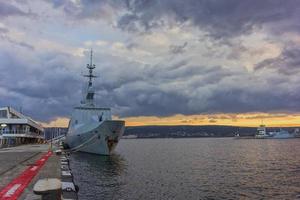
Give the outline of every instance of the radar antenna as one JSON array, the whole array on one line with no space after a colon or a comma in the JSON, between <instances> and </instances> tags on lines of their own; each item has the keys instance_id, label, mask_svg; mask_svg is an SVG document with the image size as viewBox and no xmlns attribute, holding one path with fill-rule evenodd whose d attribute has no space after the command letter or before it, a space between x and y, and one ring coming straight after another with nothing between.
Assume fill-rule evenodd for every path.
<instances>
[{"instance_id":1,"label":"radar antenna","mask_svg":"<svg viewBox=\"0 0 300 200\"><path fill-rule=\"evenodd\" d=\"M89 79L88 86L91 87L92 85L92 79L98 77L94 75L93 74L93 68L94 70L96 65L94 64L93 63L93 51L91 48L90 55L90 64L87 64L87 68L89 69L89 73L88 75L84 75L84 77L88 77Z\"/></svg>"},{"instance_id":2,"label":"radar antenna","mask_svg":"<svg viewBox=\"0 0 300 200\"><path fill-rule=\"evenodd\" d=\"M93 69L95 69L96 64L93 64L93 51L91 48L90 55L90 62L91 63L87 64L88 71L89 70L87 75L83 75L84 77L88 77L89 79L88 84L88 88L87 86L85 97L82 102L82 104L84 104L92 106L94 105L94 97L95 91L92 85L92 79L98 77L93 74Z\"/></svg>"}]
</instances>

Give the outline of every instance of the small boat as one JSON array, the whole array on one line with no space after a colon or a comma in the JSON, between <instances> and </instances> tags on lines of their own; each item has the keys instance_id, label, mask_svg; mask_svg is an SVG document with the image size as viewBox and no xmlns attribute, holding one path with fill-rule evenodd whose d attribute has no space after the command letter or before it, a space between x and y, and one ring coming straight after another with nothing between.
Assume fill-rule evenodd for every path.
<instances>
[{"instance_id":1,"label":"small boat","mask_svg":"<svg viewBox=\"0 0 300 200\"><path fill-rule=\"evenodd\" d=\"M257 133L255 134L255 138L258 139L264 139L271 138L271 136L267 133L266 128L266 126L262 124L257 128Z\"/></svg>"},{"instance_id":2,"label":"small boat","mask_svg":"<svg viewBox=\"0 0 300 200\"><path fill-rule=\"evenodd\" d=\"M234 137L239 138L240 136L240 135L237 131L237 134L236 132Z\"/></svg>"}]
</instances>

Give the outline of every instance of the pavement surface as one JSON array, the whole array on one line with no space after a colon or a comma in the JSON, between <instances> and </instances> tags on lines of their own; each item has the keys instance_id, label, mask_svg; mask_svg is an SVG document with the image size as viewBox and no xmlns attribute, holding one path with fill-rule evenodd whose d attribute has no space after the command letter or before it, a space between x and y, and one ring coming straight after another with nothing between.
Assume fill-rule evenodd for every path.
<instances>
[{"instance_id":1,"label":"pavement surface","mask_svg":"<svg viewBox=\"0 0 300 200\"><path fill-rule=\"evenodd\" d=\"M49 150L49 145L43 144L37 144L35 145L25 145L16 147L6 148L0 149L0 191L15 178L25 170ZM60 160L59 156L52 155L38 173L33 179L28 186L24 191L19 199L23 199L30 200L40 199L40 196L34 195L33 191L33 187L37 180L44 178L60 178L61 169L60 168Z\"/></svg>"}]
</instances>

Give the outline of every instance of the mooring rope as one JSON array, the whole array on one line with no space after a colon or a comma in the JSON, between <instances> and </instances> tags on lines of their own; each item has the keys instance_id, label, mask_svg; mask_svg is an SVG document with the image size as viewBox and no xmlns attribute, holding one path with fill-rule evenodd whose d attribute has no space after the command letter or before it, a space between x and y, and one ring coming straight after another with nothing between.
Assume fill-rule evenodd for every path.
<instances>
[{"instance_id":1,"label":"mooring rope","mask_svg":"<svg viewBox=\"0 0 300 200\"><path fill-rule=\"evenodd\" d=\"M96 133L95 135L83 143L69 150L69 151L74 152L76 152L83 148L85 145L98 136ZM96 142L95 140L94 142Z\"/></svg>"}]
</instances>

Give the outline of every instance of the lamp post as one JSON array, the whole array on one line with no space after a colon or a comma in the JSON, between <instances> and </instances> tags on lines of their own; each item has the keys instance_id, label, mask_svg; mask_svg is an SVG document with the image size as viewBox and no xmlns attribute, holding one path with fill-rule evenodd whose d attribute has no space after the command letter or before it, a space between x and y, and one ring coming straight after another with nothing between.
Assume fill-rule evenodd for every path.
<instances>
[{"instance_id":1,"label":"lamp post","mask_svg":"<svg viewBox=\"0 0 300 200\"><path fill-rule=\"evenodd\" d=\"M4 128L8 125L4 123L5 124L1 124L0 127L1 125L1 136L3 133Z\"/></svg>"},{"instance_id":2,"label":"lamp post","mask_svg":"<svg viewBox=\"0 0 300 200\"><path fill-rule=\"evenodd\" d=\"M6 124L1 124L0 127L1 127L0 138L0 147L2 147L3 141L2 142L3 138L2 136L4 128L8 125Z\"/></svg>"}]
</instances>

